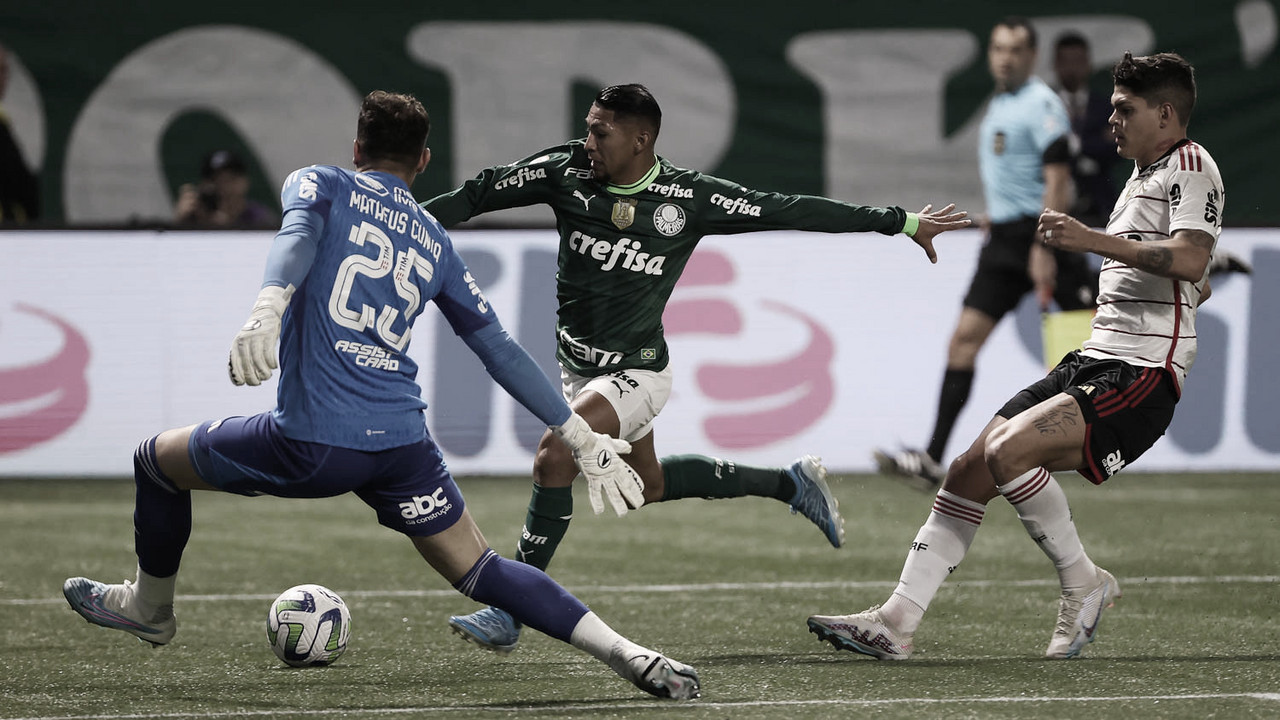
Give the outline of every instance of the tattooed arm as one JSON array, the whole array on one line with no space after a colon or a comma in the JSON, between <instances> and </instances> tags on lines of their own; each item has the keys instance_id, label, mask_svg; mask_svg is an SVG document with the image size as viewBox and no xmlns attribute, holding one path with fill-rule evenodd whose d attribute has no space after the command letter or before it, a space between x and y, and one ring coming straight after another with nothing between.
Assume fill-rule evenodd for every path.
<instances>
[{"instance_id":1,"label":"tattooed arm","mask_svg":"<svg viewBox=\"0 0 1280 720\"><path fill-rule=\"evenodd\" d=\"M1079 252L1092 252L1159 276L1196 283L1201 280L1210 258L1215 239L1210 233L1197 229L1179 229L1169 239L1141 241L1125 237L1115 236L1092 230L1070 216L1047 209L1041 216L1038 229L1045 238L1044 243L1052 247Z\"/></svg>"}]
</instances>

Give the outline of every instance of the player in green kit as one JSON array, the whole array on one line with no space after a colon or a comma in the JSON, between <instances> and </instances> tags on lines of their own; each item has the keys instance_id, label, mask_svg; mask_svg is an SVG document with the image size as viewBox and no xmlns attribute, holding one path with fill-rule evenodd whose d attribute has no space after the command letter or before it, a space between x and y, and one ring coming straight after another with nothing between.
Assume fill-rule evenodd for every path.
<instances>
[{"instance_id":1,"label":"player in green kit","mask_svg":"<svg viewBox=\"0 0 1280 720\"><path fill-rule=\"evenodd\" d=\"M513 164L489 168L455 190L422 203L446 228L489 211L540 204L553 208L559 233L557 351L565 397L594 430L630 441L632 450L626 459L644 481L644 504L684 498L773 497L814 522L837 549L844 543L843 521L825 480L825 470L815 456L804 456L785 468L752 467L701 455L656 456L651 425L671 394L671 368L661 320L665 306L698 241L707 235L787 229L832 232L906 233L936 262L932 241L940 232L969 226L970 221L953 207L909 213L897 207L865 207L813 196L757 192L725 180L675 166L654 152L661 124L661 109L646 87L632 84L607 87L599 92L586 118L587 136L541 152ZM568 527L572 511L571 485L578 471L570 451L550 433L541 439L533 467L534 486L517 558L545 570ZM469 615L450 617L450 625L464 637L488 649L510 653L518 641L520 627L506 612L488 607ZM623 499L629 488L588 486L594 512L602 513L606 497L619 515L635 507Z\"/></svg>"}]
</instances>

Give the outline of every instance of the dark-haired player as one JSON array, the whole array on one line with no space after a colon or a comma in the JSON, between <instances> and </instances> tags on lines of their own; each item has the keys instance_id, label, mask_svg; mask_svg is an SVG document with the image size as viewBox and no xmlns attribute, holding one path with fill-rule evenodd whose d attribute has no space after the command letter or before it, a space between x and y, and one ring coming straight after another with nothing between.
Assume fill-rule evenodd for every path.
<instances>
[{"instance_id":1,"label":"dark-haired player","mask_svg":"<svg viewBox=\"0 0 1280 720\"><path fill-rule=\"evenodd\" d=\"M749 495L776 498L815 523L835 548L844 543L843 523L817 458L808 454L786 467L754 467L701 455L656 456L652 425L669 398L672 376L661 318L668 299L697 243L706 235L788 229L833 232L875 231L887 235L906 233L936 262L932 239L940 232L969 225L964 214L947 209L910 214L897 207L865 207L812 196L759 192L719 178L675 166L654 151L663 118L658 103L644 86L632 84L606 87L598 93L586 117L587 137L544 150L512 164L489 168L455 190L423 204L447 227L489 211L539 204L552 207L559 235L557 353L565 396L594 429L633 444L627 461L643 479L645 503L688 498L725 498ZM545 569L566 531L573 511L571 482L578 473L564 447L549 434L542 437L533 468L534 488L518 549L519 559ZM517 644L519 627L506 612L484 609L449 620L457 632L487 648L507 653ZM629 508L615 503L619 515Z\"/></svg>"},{"instance_id":2,"label":"dark-haired player","mask_svg":"<svg viewBox=\"0 0 1280 720\"><path fill-rule=\"evenodd\" d=\"M1058 619L1045 653L1048 658L1071 658L1095 639L1101 613L1121 594L1116 578L1089 559L1080 540L1065 494L1050 472L1075 470L1097 485L1137 460L1166 431L1197 351L1196 308L1209 297L1208 269L1221 228L1225 198L1221 175L1209 152L1186 136L1197 93L1192 66L1179 55L1167 53L1135 58L1128 54L1114 67L1111 123L1119 155L1134 161L1135 167L1102 233L1063 213L1045 209L1037 225L1047 246L1103 256L1098 307L1090 338L1039 381L1018 393L1000 409L968 450L952 462L929 516L913 540L895 592L884 604L854 615L809 617L809 629L837 647L885 659L905 660L913 651L913 637L937 589L964 558L991 500L1002 495L1014 508L1029 534L1055 565L1061 585Z\"/></svg>"},{"instance_id":3,"label":"dark-haired player","mask_svg":"<svg viewBox=\"0 0 1280 720\"><path fill-rule=\"evenodd\" d=\"M126 632L155 645L167 644L177 631L173 608L177 570L191 529L191 489L287 497L327 497L353 492L374 509L380 523L407 536L427 563L464 595L499 606L539 630L592 654L639 688L656 696L686 699L700 695L695 670L623 638L543 572L531 566L501 558L487 546L426 427L416 365L407 353L413 323L431 301L499 384L549 426L597 491L603 486L639 501L641 482L614 453L627 451L626 443L592 431L582 417L572 411L524 350L506 333L446 233L418 204L409 189L429 161L427 112L414 97L377 91L364 98L358 118L353 171L331 166L309 166L291 173L282 188L283 224L272 245L260 293L249 318L234 340L228 366L233 384L259 385L276 369L276 341L280 340L278 400L274 411L169 430L143 442L135 452L135 545L138 558L136 582L110 585L83 578L67 579L63 592L73 609L91 623Z\"/></svg>"}]
</instances>

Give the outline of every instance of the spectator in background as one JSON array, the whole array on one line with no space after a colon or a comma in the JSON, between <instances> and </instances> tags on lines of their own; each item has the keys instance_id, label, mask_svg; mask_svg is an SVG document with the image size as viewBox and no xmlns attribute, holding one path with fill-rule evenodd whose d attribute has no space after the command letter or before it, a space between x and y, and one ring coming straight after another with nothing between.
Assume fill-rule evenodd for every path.
<instances>
[{"instance_id":1,"label":"spectator in background","mask_svg":"<svg viewBox=\"0 0 1280 720\"><path fill-rule=\"evenodd\" d=\"M278 218L272 209L248 197L250 182L246 166L240 156L230 150L217 150L207 154L202 163L200 184L183 184L175 209L175 221L181 225L210 228L275 229L278 225Z\"/></svg>"},{"instance_id":2,"label":"spectator in background","mask_svg":"<svg viewBox=\"0 0 1280 720\"><path fill-rule=\"evenodd\" d=\"M0 44L0 225L25 223L40 218L40 203L38 179L28 167L17 145L7 115L4 110L3 101L8 85L9 71L8 50Z\"/></svg>"},{"instance_id":3,"label":"spectator in background","mask_svg":"<svg viewBox=\"0 0 1280 720\"><path fill-rule=\"evenodd\" d=\"M1076 197L1071 214L1090 227L1104 227L1117 196L1113 170L1118 160L1113 133L1108 121L1112 110L1109 95L1089 88L1089 80L1092 70L1090 47L1084 36L1077 32L1069 31L1059 36L1055 43L1054 68L1058 95L1066 107L1071 126L1072 178L1075 184Z\"/></svg>"},{"instance_id":4,"label":"spectator in background","mask_svg":"<svg viewBox=\"0 0 1280 720\"><path fill-rule=\"evenodd\" d=\"M996 87L980 126L978 154L980 174L990 227L949 345L933 431L926 449L874 450L880 471L930 493L937 490L945 475L945 447L973 386L977 356L999 322L1033 290L1043 311L1053 303L1066 312L1094 307L1099 277L1082 254L1047 248L1037 232L1038 217L1044 209L1067 211L1071 200L1071 130L1065 107L1050 87L1032 73L1037 55L1037 33L1025 17L1007 17L994 26L989 41L987 63Z\"/></svg>"}]
</instances>

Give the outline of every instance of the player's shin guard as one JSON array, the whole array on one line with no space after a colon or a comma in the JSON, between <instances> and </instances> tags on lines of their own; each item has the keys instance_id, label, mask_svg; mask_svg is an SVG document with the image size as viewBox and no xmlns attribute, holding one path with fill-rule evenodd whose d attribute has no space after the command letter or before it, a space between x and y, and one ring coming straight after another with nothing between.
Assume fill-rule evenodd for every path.
<instances>
[{"instance_id":1,"label":"player's shin guard","mask_svg":"<svg viewBox=\"0 0 1280 720\"><path fill-rule=\"evenodd\" d=\"M712 499L731 498L749 496L772 497L785 502L791 500L797 489L789 479L784 480L785 470L778 468L762 468L738 464L731 461L695 454L667 456L661 459L664 481L664 492L659 502L693 497Z\"/></svg>"},{"instance_id":2,"label":"player's shin guard","mask_svg":"<svg viewBox=\"0 0 1280 720\"><path fill-rule=\"evenodd\" d=\"M892 598L884 604L883 611L892 619L898 630L908 635L913 634L938 589L965 556L976 534L985 513L985 505L961 497L945 490L939 490L932 511L914 539Z\"/></svg>"},{"instance_id":3,"label":"player's shin guard","mask_svg":"<svg viewBox=\"0 0 1280 720\"><path fill-rule=\"evenodd\" d=\"M136 491L134 520L135 547L139 568L148 575L159 578L174 576L178 570L183 552L191 532L192 516L190 491L180 489L160 470L155 451L156 438L152 437L139 445L134 456L134 467Z\"/></svg>"},{"instance_id":4,"label":"player's shin guard","mask_svg":"<svg viewBox=\"0 0 1280 720\"><path fill-rule=\"evenodd\" d=\"M1038 466L997 488L1015 509L1027 532L1053 562L1058 571L1064 588L1073 589L1096 581L1096 569L1086 554L1073 521L1067 499L1061 487L1046 469Z\"/></svg>"},{"instance_id":5,"label":"player's shin guard","mask_svg":"<svg viewBox=\"0 0 1280 720\"><path fill-rule=\"evenodd\" d=\"M544 487L534 484L522 534L517 546L517 559L545 571L567 531L573 512L572 487Z\"/></svg>"},{"instance_id":6,"label":"player's shin guard","mask_svg":"<svg viewBox=\"0 0 1280 720\"><path fill-rule=\"evenodd\" d=\"M454 584L455 589L474 600L505 610L521 623L562 641L570 642L573 631L588 610L586 606L542 571L527 564L504 559L488 548L463 578Z\"/></svg>"}]
</instances>

